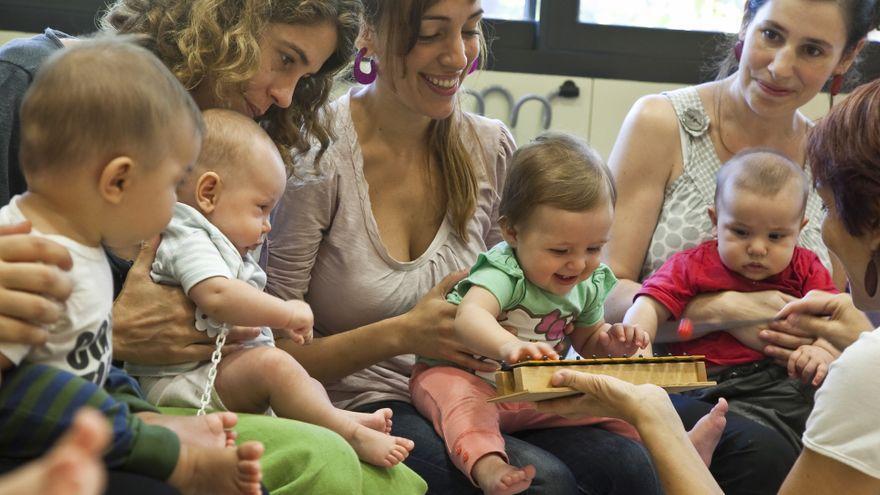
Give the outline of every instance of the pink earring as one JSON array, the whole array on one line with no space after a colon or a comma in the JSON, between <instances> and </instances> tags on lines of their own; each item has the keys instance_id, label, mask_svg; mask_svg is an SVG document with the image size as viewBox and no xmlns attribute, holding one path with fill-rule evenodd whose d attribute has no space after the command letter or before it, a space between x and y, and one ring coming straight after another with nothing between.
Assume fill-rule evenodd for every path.
<instances>
[{"instance_id":1,"label":"pink earring","mask_svg":"<svg viewBox=\"0 0 880 495\"><path fill-rule=\"evenodd\" d=\"M733 52L735 57L738 62L741 60L744 43L742 40L738 40L735 44L733 48Z\"/></svg>"},{"instance_id":2,"label":"pink earring","mask_svg":"<svg viewBox=\"0 0 880 495\"><path fill-rule=\"evenodd\" d=\"M476 57L473 61L467 73L467 74L471 74L477 70L479 66L479 57Z\"/></svg>"},{"instance_id":3,"label":"pink earring","mask_svg":"<svg viewBox=\"0 0 880 495\"><path fill-rule=\"evenodd\" d=\"M363 72L362 67L362 63L366 52L366 48L362 48L358 52L355 58L353 70L354 78L359 84L368 85L374 82L377 76L377 67L375 61L369 58L367 59L370 66L370 71L367 73Z\"/></svg>"},{"instance_id":4,"label":"pink earring","mask_svg":"<svg viewBox=\"0 0 880 495\"><path fill-rule=\"evenodd\" d=\"M839 74L832 77L831 83L829 87L829 92L831 96L835 96L840 93L842 89L844 81L843 75Z\"/></svg>"}]
</instances>

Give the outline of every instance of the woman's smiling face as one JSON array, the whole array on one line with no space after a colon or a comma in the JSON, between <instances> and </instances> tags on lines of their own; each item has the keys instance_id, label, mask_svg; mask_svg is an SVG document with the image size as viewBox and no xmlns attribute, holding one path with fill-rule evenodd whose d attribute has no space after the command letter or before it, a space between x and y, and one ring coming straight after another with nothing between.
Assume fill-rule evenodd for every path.
<instances>
[{"instance_id":1,"label":"woman's smiling face","mask_svg":"<svg viewBox=\"0 0 880 495\"><path fill-rule=\"evenodd\" d=\"M426 10L422 17L415 46L404 57L390 62L390 70L382 70L382 60L387 60L389 55L377 51L380 68L378 82L383 88L396 94L399 100L413 112L439 120L452 115L457 94L470 66L479 54L481 39L480 23L483 13L480 0L441 0Z\"/></svg>"}]
</instances>

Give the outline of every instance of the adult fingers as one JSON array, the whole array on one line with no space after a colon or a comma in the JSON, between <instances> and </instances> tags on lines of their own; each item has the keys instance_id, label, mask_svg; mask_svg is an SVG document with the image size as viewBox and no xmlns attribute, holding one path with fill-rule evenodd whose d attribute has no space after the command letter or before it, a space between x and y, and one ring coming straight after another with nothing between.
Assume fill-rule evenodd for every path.
<instances>
[{"instance_id":1,"label":"adult fingers","mask_svg":"<svg viewBox=\"0 0 880 495\"><path fill-rule=\"evenodd\" d=\"M64 270L72 268L72 259L67 249L57 243L46 238L29 235L15 235L15 236L0 238L0 260L11 263L26 262L37 262L54 265Z\"/></svg>"},{"instance_id":2,"label":"adult fingers","mask_svg":"<svg viewBox=\"0 0 880 495\"><path fill-rule=\"evenodd\" d=\"M789 320L793 321L797 317L794 315L790 315L787 320L782 320L770 322L767 327L771 330L796 336L809 338L813 339L814 335L792 324Z\"/></svg>"},{"instance_id":3,"label":"adult fingers","mask_svg":"<svg viewBox=\"0 0 880 495\"><path fill-rule=\"evenodd\" d=\"M764 354L780 363L784 363L788 361L793 351L789 349L773 345L768 345L764 347L763 352Z\"/></svg>"},{"instance_id":4,"label":"adult fingers","mask_svg":"<svg viewBox=\"0 0 880 495\"><path fill-rule=\"evenodd\" d=\"M759 336L761 340L770 345L786 348L791 351L795 350L802 345L808 345L813 343L815 339L810 337L801 337L783 332L778 332L773 330L766 329L759 331Z\"/></svg>"},{"instance_id":5,"label":"adult fingers","mask_svg":"<svg viewBox=\"0 0 880 495\"><path fill-rule=\"evenodd\" d=\"M446 294L450 292L454 286L468 274L468 270L458 270L460 271L453 272L443 278L433 289L439 292L442 297L445 298Z\"/></svg>"},{"instance_id":6,"label":"adult fingers","mask_svg":"<svg viewBox=\"0 0 880 495\"><path fill-rule=\"evenodd\" d=\"M39 295L26 292L12 291L0 291L0 314L11 317L35 323L51 324L57 321L64 312L64 307L59 303L51 299Z\"/></svg>"},{"instance_id":7,"label":"adult fingers","mask_svg":"<svg viewBox=\"0 0 880 495\"><path fill-rule=\"evenodd\" d=\"M16 343L34 345L39 345L45 343L48 337L48 332L39 327L14 318L4 316L0 316L0 342L5 343Z\"/></svg>"},{"instance_id":8,"label":"adult fingers","mask_svg":"<svg viewBox=\"0 0 880 495\"><path fill-rule=\"evenodd\" d=\"M3 236L17 234L26 234L30 233L31 229L31 225L30 221L24 221L18 223L0 226L0 236Z\"/></svg>"},{"instance_id":9,"label":"adult fingers","mask_svg":"<svg viewBox=\"0 0 880 495\"><path fill-rule=\"evenodd\" d=\"M839 329L843 323L820 316L816 316L805 314L795 314L787 317L786 323L797 330L799 334L814 336L828 335L833 334L835 329ZM862 329L867 330L868 328Z\"/></svg>"},{"instance_id":10,"label":"adult fingers","mask_svg":"<svg viewBox=\"0 0 880 495\"><path fill-rule=\"evenodd\" d=\"M216 345L206 344L191 344L178 349L172 353L176 357L190 361L205 361L210 360L212 355L216 348ZM241 345L226 345L221 350L222 354L225 355L241 348Z\"/></svg>"},{"instance_id":11,"label":"adult fingers","mask_svg":"<svg viewBox=\"0 0 880 495\"><path fill-rule=\"evenodd\" d=\"M835 310L842 302L832 294L815 290L809 292L805 297L791 302L785 305L777 314L777 318L784 318L792 314L806 314L827 316L833 314Z\"/></svg>"},{"instance_id":12,"label":"adult fingers","mask_svg":"<svg viewBox=\"0 0 880 495\"><path fill-rule=\"evenodd\" d=\"M66 300L72 291L73 284L69 276L56 266L41 263L23 262L7 263L0 264L0 287L14 291L22 291L44 295L50 298L60 301Z\"/></svg>"}]
</instances>

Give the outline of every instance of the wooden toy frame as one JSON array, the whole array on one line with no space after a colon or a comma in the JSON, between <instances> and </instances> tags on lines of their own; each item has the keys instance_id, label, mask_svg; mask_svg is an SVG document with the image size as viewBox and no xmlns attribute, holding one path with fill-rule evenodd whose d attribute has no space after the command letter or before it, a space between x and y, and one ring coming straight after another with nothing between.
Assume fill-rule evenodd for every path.
<instances>
[{"instance_id":1,"label":"wooden toy frame","mask_svg":"<svg viewBox=\"0 0 880 495\"><path fill-rule=\"evenodd\" d=\"M547 361L529 361L516 364L497 372L495 376L497 395L488 402L532 402L574 395L578 392L568 387L552 387L549 383L553 373L563 367L571 370L612 376L636 384L654 383L672 393L715 385L715 381L708 381L704 356L661 356L659 357L647 357L593 358L573 360Z\"/></svg>"}]
</instances>

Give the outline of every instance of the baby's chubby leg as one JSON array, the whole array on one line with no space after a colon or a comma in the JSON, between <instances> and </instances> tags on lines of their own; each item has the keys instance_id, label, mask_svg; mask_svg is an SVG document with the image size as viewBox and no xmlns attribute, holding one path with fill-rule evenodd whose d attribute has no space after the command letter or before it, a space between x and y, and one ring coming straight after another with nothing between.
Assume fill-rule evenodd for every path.
<instances>
[{"instance_id":1,"label":"baby's chubby leg","mask_svg":"<svg viewBox=\"0 0 880 495\"><path fill-rule=\"evenodd\" d=\"M414 446L411 440L390 436L386 432L390 422L390 411L380 410L372 414L357 414L335 408L330 401L323 386L316 380L310 377L304 368L291 356L282 350L272 347L259 347L232 353L221 361L215 384L218 395L229 410L239 412L262 413L270 406L281 417L299 420L325 427L339 434L348 441L362 460L381 467L390 467L404 460Z\"/></svg>"}]
</instances>

